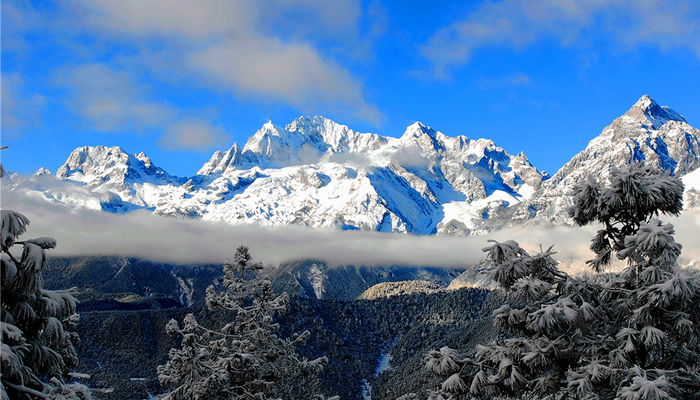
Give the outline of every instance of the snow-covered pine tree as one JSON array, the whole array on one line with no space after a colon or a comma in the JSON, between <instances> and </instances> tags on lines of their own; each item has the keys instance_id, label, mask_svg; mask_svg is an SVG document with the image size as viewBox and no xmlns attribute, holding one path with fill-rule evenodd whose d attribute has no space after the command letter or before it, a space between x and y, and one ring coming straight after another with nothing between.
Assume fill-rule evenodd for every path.
<instances>
[{"instance_id":1,"label":"snow-covered pine tree","mask_svg":"<svg viewBox=\"0 0 700 400\"><path fill-rule=\"evenodd\" d=\"M445 347L426 356L426 369L446 378L440 389L429 394L431 400L465 398L469 395L483 394L538 399L618 399L623 400L700 399L700 282L697 275L681 268L677 262L682 247L673 238L673 227L657 219L659 213L680 214L683 185L679 180L642 165L636 164L625 168L612 170L610 187L603 188L592 181L574 187L574 204L568 211L579 226L598 221L604 226L593 239L591 248L597 256L589 262L597 271L609 263L613 254L628 261L628 266L620 276L578 279L559 271L551 248L533 255L529 254L514 241L495 243L484 250L497 266L492 276L512 297L512 304L502 306L494 312L495 324L507 330L509 334L486 345L477 346L473 358L462 357L456 350Z\"/></svg>"},{"instance_id":2,"label":"snow-covered pine tree","mask_svg":"<svg viewBox=\"0 0 700 400\"><path fill-rule=\"evenodd\" d=\"M227 290L218 294L213 285L207 288L206 297L208 309L223 309L233 313L233 320L217 330L209 329L199 324L192 314L187 314L181 328L176 320L171 320L165 328L169 333L182 336L181 349L170 349L169 362L156 368L161 385L173 387L159 399L221 399L232 400L276 398L277 384L280 379L294 370L306 373L317 373L329 362L325 356L313 360L299 359L295 351L296 346L304 343L309 335L308 331L284 340L275 334L279 327L273 320L274 316L285 311L288 298L286 293L278 296L274 295L269 280L260 279L257 273L263 266L259 263L253 263L247 247L239 246L233 261L225 263L223 285Z\"/></svg>"},{"instance_id":3,"label":"snow-covered pine tree","mask_svg":"<svg viewBox=\"0 0 700 400\"><path fill-rule=\"evenodd\" d=\"M2 253L1 268L2 287L0 317L2 336L0 355L2 366L0 392L0 399L91 399L87 386L69 382L68 370L77 364L78 360L72 342L77 339L77 334L73 332L79 318L75 312L76 302L71 290L47 290L43 288L42 270L46 267L46 250L56 246L55 239L44 237L19 242L15 239L24 233L29 220L22 214L7 210L1 210L1 249ZM14 245L24 246L19 259L10 251Z\"/></svg>"}]
</instances>

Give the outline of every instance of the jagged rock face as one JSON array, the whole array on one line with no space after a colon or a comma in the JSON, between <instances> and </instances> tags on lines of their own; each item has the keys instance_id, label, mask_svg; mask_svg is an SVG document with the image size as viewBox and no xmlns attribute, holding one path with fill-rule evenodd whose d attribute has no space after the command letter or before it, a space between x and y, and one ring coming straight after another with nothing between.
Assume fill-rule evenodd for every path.
<instances>
[{"instance_id":1,"label":"jagged rock face","mask_svg":"<svg viewBox=\"0 0 700 400\"><path fill-rule=\"evenodd\" d=\"M90 186L96 187L108 181L125 187L131 183L141 183L145 182L160 183L170 183L175 179L166 172L152 164L151 160L142 152L131 156L118 146L110 148L103 146L86 146L74 150L63 165L57 170L56 177L60 179L70 179L85 182Z\"/></svg>"},{"instance_id":2,"label":"jagged rock face","mask_svg":"<svg viewBox=\"0 0 700 400\"><path fill-rule=\"evenodd\" d=\"M57 170L56 178L60 180L72 181L84 185L84 190L75 192L73 198L65 201L75 204L81 204L80 195L91 198L87 206L113 212L123 212L142 207L148 207L148 202L143 198L144 194L142 188L146 185L178 185L182 184L182 178L172 176L160 168L156 167L144 153L131 155L119 147L88 146L75 149L63 165ZM34 176L46 175L46 170L42 168ZM95 207L95 201L99 206Z\"/></svg>"},{"instance_id":3,"label":"jagged rock face","mask_svg":"<svg viewBox=\"0 0 700 400\"><path fill-rule=\"evenodd\" d=\"M221 174L225 172L229 169L235 170L235 164L240 159L241 151L238 144L234 144L228 151L216 151L207 163L205 163L201 169L197 173L197 175Z\"/></svg>"},{"instance_id":4,"label":"jagged rock face","mask_svg":"<svg viewBox=\"0 0 700 400\"><path fill-rule=\"evenodd\" d=\"M633 120L642 122L651 129L660 129L667 121L677 121L686 122L686 120L679 114L666 106L659 106L649 95L644 95L625 115Z\"/></svg>"},{"instance_id":5,"label":"jagged rock face","mask_svg":"<svg viewBox=\"0 0 700 400\"><path fill-rule=\"evenodd\" d=\"M534 167L523 153L513 156L487 139L472 140L464 136L450 137L419 122L411 124L399 138L357 132L323 117L301 117L282 128L268 122L250 138L242 149L236 144L226 151L217 151L192 178L176 178L154 165L144 154L130 155L120 148L86 147L76 149L56 174L58 181L73 182L72 186L51 182L45 170L28 179L11 178L2 180L14 189L40 191L50 201L114 212L126 212L143 207L162 215L225 221L232 224L254 223L269 226L300 225L316 228L351 229L422 234L477 235L509 225L534 222L558 225L570 223L566 214L573 186L591 177L605 179L612 168L635 162L651 164L680 177L700 167L699 131L689 125L682 116L644 96L626 113L615 121L551 178ZM688 190L686 204L690 207L697 203L698 182L694 192Z\"/></svg>"},{"instance_id":6,"label":"jagged rock face","mask_svg":"<svg viewBox=\"0 0 700 400\"><path fill-rule=\"evenodd\" d=\"M660 106L648 96L643 96L631 109L603 130L601 134L592 140L584 150L575 156L550 179L543 183L541 189L526 201L519 205L508 224L513 225L525 222L532 222L556 225L571 224L565 210L571 205L570 193L575 185L591 178L601 181L607 179L612 168L636 162L653 165L673 175L681 177L697 169L700 165L700 131L689 125L681 115L665 106Z\"/></svg>"},{"instance_id":7,"label":"jagged rock face","mask_svg":"<svg viewBox=\"0 0 700 400\"><path fill-rule=\"evenodd\" d=\"M199 214L204 218L225 220L231 223L254 222L266 225L300 224L313 227L369 230L423 234L441 233L441 227L451 220L451 231L457 225L466 227L455 233L469 232L478 226L486 210L495 201L488 196L507 197L508 203L497 203L507 207L522 200L521 190L528 194L539 186L545 176L537 172L524 155L512 157L489 140L470 140L463 136L451 138L420 123L411 124L400 138L387 138L372 134L354 132L347 127L321 117L297 119L283 129L268 123L251 137L241 151L235 146L226 152L217 152L198 173L203 181L225 178L237 186L237 178L260 167L260 176L231 198L207 199ZM446 209L452 207L449 221L444 221Z\"/></svg>"},{"instance_id":8,"label":"jagged rock face","mask_svg":"<svg viewBox=\"0 0 700 400\"><path fill-rule=\"evenodd\" d=\"M195 176L188 179L173 177L154 165L144 154L130 155L120 148L86 147L76 149L56 174L56 179L75 183L75 187L53 187L45 191L46 197L52 200L115 212L125 212L138 208L147 208L163 215L225 221L232 224L255 223L269 226L302 225L317 228L351 229L422 234L470 234L478 231L485 218L497 214L494 209L512 207L536 190L547 176L538 172L523 154L512 156L487 139L471 140L464 136L450 137L418 122L408 127L401 137L393 138L367 133L360 133L322 117L302 117L282 128L268 122L250 138L242 149L237 144L225 151L216 151Z\"/></svg>"}]
</instances>

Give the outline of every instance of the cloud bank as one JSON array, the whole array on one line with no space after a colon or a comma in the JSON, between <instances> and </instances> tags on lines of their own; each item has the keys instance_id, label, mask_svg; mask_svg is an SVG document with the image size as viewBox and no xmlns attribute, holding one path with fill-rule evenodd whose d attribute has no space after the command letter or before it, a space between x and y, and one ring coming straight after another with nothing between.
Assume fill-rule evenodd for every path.
<instances>
[{"instance_id":1,"label":"cloud bank","mask_svg":"<svg viewBox=\"0 0 700 400\"><path fill-rule=\"evenodd\" d=\"M342 43L341 37L355 37L360 42L358 25L362 10L358 0L343 0L332 2L301 0L200 0L194 7L192 2L183 0L154 0L146 2L135 0L114 1L96 0L73 0L72 5L81 11L80 18L83 29L99 35L107 42L138 44L139 54L135 56L145 61L164 56L168 65L184 76L197 76L212 87L229 89L241 96L290 105L305 112L310 112L327 104L347 110L356 117L377 124L384 117L377 108L365 100L363 83L345 67L322 51L321 38L329 35ZM298 19L309 20L309 24L288 24Z\"/></svg>"},{"instance_id":2,"label":"cloud bank","mask_svg":"<svg viewBox=\"0 0 700 400\"><path fill-rule=\"evenodd\" d=\"M593 0L559 1L505 0L497 2L488 1L481 4L465 18L439 30L421 48L422 54L433 63L433 74L439 78L447 78L449 69L467 63L475 51L492 46L507 46L519 50L540 42L552 40L564 47L578 46L585 47L596 42L613 46L613 51L619 49L630 50L642 45L656 46L662 50L688 49L700 57L700 4L695 1L653 0Z\"/></svg>"},{"instance_id":3,"label":"cloud bank","mask_svg":"<svg viewBox=\"0 0 700 400\"><path fill-rule=\"evenodd\" d=\"M58 246L49 253L54 256L105 255L136 257L153 261L183 264L220 263L231 257L239 245L248 245L255 259L269 265L276 265L281 262L303 259L321 260L336 265L385 265L452 267L469 267L483 258L482 248L488 245L488 239L500 241L514 239L529 251L537 251L541 243L545 249L554 243L558 259L591 259L593 254L587 249L596 227L575 228L571 227L548 229L531 227L512 229L475 237L418 236L355 231L323 231L294 226L272 229L254 225L233 225L197 220L187 220L162 217L143 211L120 215L85 210L77 212L59 204L49 204L44 198L19 195L5 189L2 194L3 207L25 214L32 221L24 238L47 236L57 238ZM687 214L671 220L676 228L676 238L684 245L683 255L687 260L700 258L700 238L695 234L700 227L700 214Z\"/></svg>"}]
</instances>

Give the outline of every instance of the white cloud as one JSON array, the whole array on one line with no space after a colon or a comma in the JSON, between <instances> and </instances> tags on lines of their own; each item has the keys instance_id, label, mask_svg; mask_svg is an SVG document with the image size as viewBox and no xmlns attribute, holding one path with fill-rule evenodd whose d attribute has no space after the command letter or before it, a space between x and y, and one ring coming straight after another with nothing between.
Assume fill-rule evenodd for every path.
<instances>
[{"instance_id":1,"label":"white cloud","mask_svg":"<svg viewBox=\"0 0 700 400\"><path fill-rule=\"evenodd\" d=\"M483 259L482 248L488 245L487 239L502 241L514 239L529 251L537 251L541 243L545 249L555 243L556 258L563 260L593 258L588 247L597 227L574 228L515 228L483 236L469 237L421 236L354 231L329 231L295 227L272 229L254 225L231 226L227 224L156 216L146 211L117 215L94 211L74 211L62 205L48 203L44 199L24 196L12 191L3 191L3 207L24 213L31 221L25 238L48 236L58 239L58 247L49 253L56 256L101 255L117 255L142 258L154 261L186 264L205 263L220 263L230 257L237 245L247 245L256 259L268 265L275 265L284 261L303 259L316 259L339 265L390 265L456 267L467 267ZM676 237L683 245L683 256L687 259L700 259L700 236L695 234L700 228L700 215L687 213L679 218L669 218L676 228Z\"/></svg>"},{"instance_id":2,"label":"white cloud","mask_svg":"<svg viewBox=\"0 0 700 400\"><path fill-rule=\"evenodd\" d=\"M222 223L178 219L156 216L147 211L118 215L86 210L75 212L62 205L48 203L43 199L20 196L10 191L3 199L3 207L24 213L31 221L26 237L50 236L57 239L58 247L50 253L57 256L98 255L118 255L136 257L155 261L177 263L219 263L232 256L232 251L239 245L248 245L256 259L268 264L300 259L315 259L341 265L422 265L459 267L473 264L481 258L480 248L486 245L486 238L422 237L418 236L344 231L333 232L297 227L271 229L255 225L234 226Z\"/></svg>"},{"instance_id":3,"label":"white cloud","mask_svg":"<svg viewBox=\"0 0 700 400\"><path fill-rule=\"evenodd\" d=\"M325 59L310 45L302 43L286 43L274 38L258 37L238 38L228 39L205 50L191 53L188 62L194 71L198 71L203 79L215 79L213 83L224 84L244 95L286 103L308 113L317 109L319 105L328 104L349 108L356 117L378 124L382 117L378 109L364 100L361 86L348 71L332 61Z\"/></svg>"},{"instance_id":4,"label":"white cloud","mask_svg":"<svg viewBox=\"0 0 700 400\"><path fill-rule=\"evenodd\" d=\"M86 12L88 24L95 29L106 29L136 36L153 35L176 36L193 41L204 40L223 35L230 36L241 35L278 36L290 38L323 40L329 36L341 40L354 38L359 34L358 25L362 12L361 2L357 0L338 0L330 2L325 0L201 0L195 3L188 0L151 0L147 2L139 0L121 0L117 2L106 0L73 0L73 4L83 8Z\"/></svg>"},{"instance_id":5,"label":"white cloud","mask_svg":"<svg viewBox=\"0 0 700 400\"><path fill-rule=\"evenodd\" d=\"M435 77L445 78L450 68L467 63L475 49L502 44L519 50L543 39L554 39L564 46L578 45L583 46L596 42L605 43L610 42L625 49L632 49L644 44L657 46L663 50L678 48L690 49L700 57L700 3L693 1L659 0L574 0L560 1L505 0L498 2L484 2L464 20L452 24L440 30L421 48L423 55L433 63Z\"/></svg>"},{"instance_id":6,"label":"white cloud","mask_svg":"<svg viewBox=\"0 0 700 400\"><path fill-rule=\"evenodd\" d=\"M325 34L338 33L356 36L357 24L361 9L358 0L331 2L312 0L273 0L257 2L250 0L204 0L194 3L183 0L157 0L146 2L135 0L114 1L104 0L76 0L86 14L87 27L103 37L137 39L144 53L141 57L148 58L154 52L173 50L183 55L174 60L181 71L198 76L215 88L224 87L242 96L287 104L306 112L313 112L320 108L335 108L374 123L379 123L382 117L378 109L366 101L362 84L349 70L323 54L314 43ZM298 24L299 18L313 20L313 24ZM149 48L149 42L157 44Z\"/></svg>"},{"instance_id":7,"label":"white cloud","mask_svg":"<svg viewBox=\"0 0 700 400\"><path fill-rule=\"evenodd\" d=\"M80 65L61 74L57 80L59 85L65 87L69 93L67 103L70 108L93 124L96 130L104 132L127 132L140 133L144 130L161 126L172 118L175 110L168 103L147 101L142 100L144 96L134 79L126 71L118 71L104 64L96 63Z\"/></svg>"},{"instance_id":8,"label":"white cloud","mask_svg":"<svg viewBox=\"0 0 700 400\"><path fill-rule=\"evenodd\" d=\"M208 120L201 118L185 118L171 125L167 128L165 134L159 139L159 143L164 149L175 150L206 151L214 147L220 146L229 142L229 136L223 128L217 126L213 126Z\"/></svg>"},{"instance_id":9,"label":"white cloud","mask_svg":"<svg viewBox=\"0 0 700 400\"><path fill-rule=\"evenodd\" d=\"M3 131L19 126L19 119L15 116L16 108L15 96L14 92L19 76L15 74L16 75L2 74L2 95L1 99L2 103L2 127Z\"/></svg>"},{"instance_id":10,"label":"white cloud","mask_svg":"<svg viewBox=\"0 0 700 400\"><path fill-rule=\"evenodd\" d=\"M2 33L1 38L3 54L8 53L22 53L31 47L31 41L26 39L24 34L33 30L46 28L48 17L37 11L32 4L26 1L3 1L1 15Z\"/></svg>"},{"instance_id":11,"label":"white cloud","mask_svg":"<svg viewBox=\"0 0 700 400\"><path fill-rule=\"evenodd\" d=\"M489 90L516 87L530 87L535 86L529 76L521 72L519 73L515 73L509 76L501 78L482 78L477 81L477 86L482 90Z\"/></svg>"},{"instance_id":12,"label":"white cloud","mask_svg":"<svg viewBox=\"0 0 700 400\"><path fill-rule=\"evenodd\" d=\"M162 147L168 150L206 151L214 147L228 143L229 137L223 128L213 125L210 120L203 117L175 117L184 114L191 114L191 111L180 109L167 102L150 101L142 86L126 70L119 70L105 64L95 63L81 65L71 68L64 68L63 73L59 74L56 80L59 86L65 87L69 94L65 101L68 107L91 123L91 127L100 132L145 134L154 131L164 131L158 143Z\"/></svg>"},{"instance_id":13,"label":"white cloud","mask_svg":"<svg viewBox=\"0 0 700 400\"><path fill-rule=\"evenodd\" d=\"M3 73L1 77L2 84L1 97L1 124L3 137L8 138L15 138L21 136L26 129L38 126L42 123L41 111L45 104L46 100L44 96L40 94L35 94L27 97L22 90L24 83L22 78L19 73Z\"/></svg>"},{"instance_id":14,"label":"white cloud","mask_svg":"<svg viewBox=\"0 0 700 400\"><path fill-rule=\"evenodd\" d=\"M409 147L402 147L391 156L391 161L405 168L427 168L430 166L431 160L422 155L423 149L417 143Z\"/></svg>"},{"instance_id":15,"label":"white cloud","mask_svg":"<svg viewBox=\"0 0 700 400\"><path fill-rule=\"evenodd\" d=\"M109 0L74 0L75 5L82 6L88 27L103 31L104 35L111 31L141 37L150 35L175 36L191 39L202 39L215 34L234 34L240 30L248 31L257 16L257 10L253 2L245 0L204 0L194 3L188 0L154 0L150 1L132 0L121 0L117 2Z\"/></svg>"},{"instance_id":16,"label":"white cloud","mask_svg":"<svg viewBox=\"0 0 700 400\"><path fill-rule=\"evenodd\" d=\"M264 21L261 28L269 32L273 27L275 32L286 37L297 38L306 38L316 41L338 40L343 41L352 41L357 39L360 33L358 28L358 24L362 15L362 3L358 0L338 0L334 1L320 0L263 0L258 2L260 9L264 11Z\"/></svg>"}]
</instances>

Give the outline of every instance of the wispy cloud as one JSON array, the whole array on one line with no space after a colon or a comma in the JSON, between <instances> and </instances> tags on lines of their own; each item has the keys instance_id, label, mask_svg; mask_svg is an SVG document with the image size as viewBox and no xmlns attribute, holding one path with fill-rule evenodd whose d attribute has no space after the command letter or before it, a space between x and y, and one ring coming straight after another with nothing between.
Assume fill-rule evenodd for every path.
<instances>
[{"instance_id":1,"label":"wispy cloud","mask_svg":"<svg viewBox=\"0 0 700 400\"><path fill-rule=\"evenodd\" d=\"M545 248L554 243L558 259L591 259L591 252L587 249L596 227L576 228L516 228L477 237L420 236L371 232L314 230L301 227L267 228L255 225L232 225L202 221L161 217L145 211L119 215L93 211L76 212L59 204L51 204L40 198L21 196L11 191L3 191L3 207L24 213L31 221L26 237L50 236L58 239L58 247L50 253L56 256L98 255L116 255L136 257L155 261L186 264L209 263L220 263L231 256L238 245L247 245L256 259L268 265L276 265L283 261L306 259L322 260L337 265L389 265L456 267L469 267L483 258L482 248L488 245L488 238L500 241L514 239L529 251L537 251L541 243ZM685 214L680 218L673 219L686 258L700 258L700 238L694 234L700 227L700 215Z\"/></svg>"},{"instance_id":2,"label":"wispy cloud","mask_svg":"<svg viewBox=\"0 0 700 400\"><path fill-rule=\"evenodd\" d=\"M243 95L259 99L277 101L291 105L306 112L314 112L320 105L329 104L349 109L356 117L378 124L383 118L379 110L365 101L362 86L348 71L337 64L321 56L313 47L303 43L286 43L277 39L257 36L246 38L227 39L204 50L191 53L187 60L190 67L201 75L202 79L225 85Z\"/></svg>"},{"instance_id":3,"label":"wispy cloud","mask_svg":"<svg viewBox=\"0 0 700 400\"><path fill-rule=\"evenodd\" d=\"M66 67L54 78L57 85L66 89L68 95L64 100L67 106L87 122L87 128L106 133L126 133L147 134L155 132L163 132L157 144L168 150L206 151L228 143L229 135L224 129L216 125L209 119L205 118L209 112L199 112L200 116L192 117L186 115L193 114L191 110L179 108L168 102L149 100L148 88L143 85L127 69L120 69L101 63L92 63L75 66Z\"/></svg>"},{"instance_id":4,"label":"wispy cloud","mask_svg":"<svg viewBox=\"0 0 700 400\"><path fill-rule=\"evenodd\" d=\"M482 90L489 90L518 87L533 87L534 83L529 76L521 72L505 77L499 78L483 78L476 81L477 87Z\"/></svg>"},{"instance_id":5,"label":"wispy cloud","mask_svg":"<svg viewBox=\"0 0 700 400\"><path fill-rule=\"evenodd\" d=\"M16 83L19 78L17 74L14 75L4 74L2 76L2 127L3 131L17 127L20 123L18 118L15 116L16 108L15 92Z\"/></svg>"},{"instance_id":6,"label":"wispy cloud","mask_svg":"<svg viewBox=\"0 0 700 400\"><path fill-rule=\"evenodd\" d=\"M102 132L126 132L139 133L146 129L162 126L167 121L173 118L175 113L173 108L169 103L144 100L146 97L135 80L125 71L115 70L107 65L98 63L80 65L63 71L56 80L57 84L67 89L69 94L66 100L68 107L91 123L93 128Z\"/></svg>"},{"instance_id":7,"label":"wispy cloud","mask_svg":"<svg viewBox=\"0 0 700 400\"><path fill-rule=\"evenodd\" d=\"M273 26L278 35L285 37L323 42L328 40L355 41L359 39L361 33L358 25L362 16L362 5L360 0L341 0L337 1L317 0L263 0L258 2L260 9L263 10L266 30Z\"/></svg>"},{"instance_id":8,"label":"wispy cloud","mask_svg":"<svg viewBox=\"0 0 700 400\"><path fill-rule=\"evenodd\" d=\"M5 138L9 138L21 136L27 129L41 125L42 121L41 110L45 106L46 100L44 96L40 94L36 94L27 96L22 92L23 80L19 73L3 73L1 78L2 82L2 112L1 119L2 133Z\"/></svg>"},{"instance_id":9,"label":"wispy cloud","mask_svg":"<svg viewBox=\"0 0 700 400\"><path fill-rule=\"evenodd\" d=\"M172 150L206 151L214 147L224 145L229 142L229 137L225 130L221 127L212 125L208 120L201 118L186 118L171 125L167 128L165 133L159 140L159 144L164 148Z\"/></svg>"},{"instance_id":10,"label":"wispy cloud","mask_svg":"<svg viewBox=\"0 0 700 400\"><path fill-rule=\"evenodd\" d=\"M196 7L189 1L177 0L134 1L74 0L73 4L82 10L81 19L88 30L112 41L137 41L141 52L138 57L148 58L159 52L180 53L172 60L181 74L196 76L213 87L231 90L239 96L290 105L305 112L313 112L319 108L328 106L347 111L356 117L377 124L384 118L380 111L366 100L362 82L347 69L321 51L318 43L323 35L334 35L356 31L361 9L358 0L348 0L330 3L310 0L274 0L258 2L247 0L205 0L197 2ZM314 20L315 24L286 26L292 20L304 16Z\"/></svg>"},{"instance_id":11,"label":"wispy cloud","mask_svg":"<svg viewBox=\"0 0 700 400\"><path fill-rule=\"evenodd\" d=\"M603 43L610 42L621 49L633 49L640 45L653 45L665 50L681 48L690 49L700 58L700 3L693 1L655 0L595 0L561 1L505 0L498 2L484 2L464 19L439 30L421 49L424 56L433 63L433 74L439 78L447 77L450 69L469 62L473 51L490 46L504 46L516 49L523 49L539 41L555 39L561 46L585 46L596 42Z\"/></svg>"}]
</instances>

